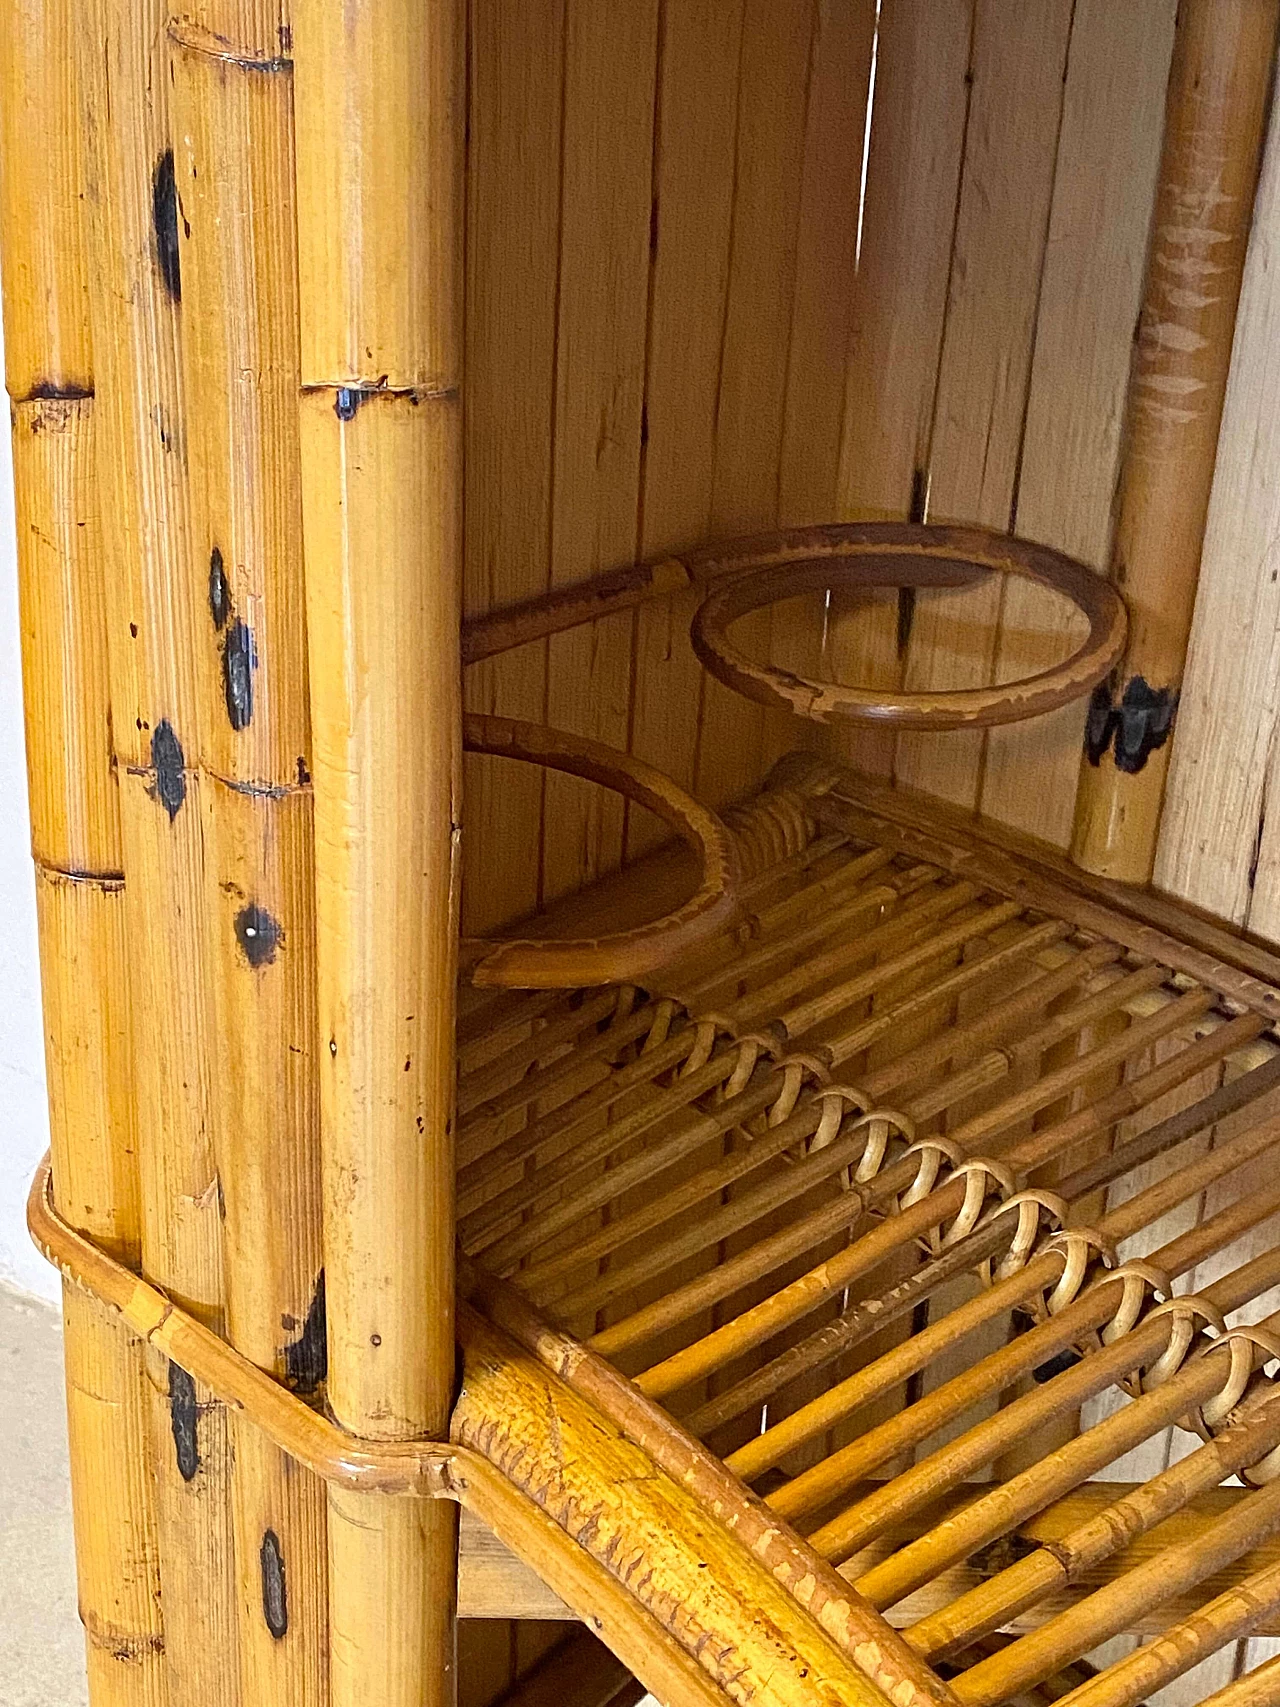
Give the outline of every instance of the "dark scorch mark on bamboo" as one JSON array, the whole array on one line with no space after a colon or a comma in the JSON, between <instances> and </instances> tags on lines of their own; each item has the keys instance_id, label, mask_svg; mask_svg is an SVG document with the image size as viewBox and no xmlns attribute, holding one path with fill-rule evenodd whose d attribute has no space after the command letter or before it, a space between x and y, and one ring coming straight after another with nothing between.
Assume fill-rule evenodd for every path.
<instances>
[{"instance_id":1,"label":"dark scorch mark on bamboo","mask_svg":"<svg viewBox=\"0 0 1280 1707\"><path fill-rule=\"evenodd\" d=\"M286 1383L292 1391L304 1397L313 1395L327 1378L327 1339L325 1293L325 1276L322 1268L318 1277L311 1305L298 1337L287 1343L283 1349ZM296 1318L286 1316L281 1321L287 1332L298 1327Z\"/></svg>"},{"instance_id":2,"label":"dark scorch mark on bamboo","mask_svg":"<svg viewBox=\"0 0 1280 1707\"><path fill-rule=\"evenodd\" d=\"M228 716L233 730L240 731L249 726L253 713L253 671L257 664L252 632L242 619L236 618L228 629L223 650L223 669L225 700Z\"/></svg>"},{"instance_id":3,"label":"dark scorch mark on bamboo","mask_svg":"<svg viewBox=\"0 0 1280 1707\"><path fill-rule=\"evenodd\" d=\"M15 402L64 401L81 401L93 399L94 394L93 387L72 383L61 383L45 380L41 380L34 383L24 398L15 399Z\"/></svg>"},{"instance_id":4,"label":"dark scorch mark on bamboo","mask_svg":"<svg viewBox=\"0 0 1280 1707\"><path fill-rule=\"evenodd\" d=\"M1091 695L1085 729L1085 752L1089 762L1097 767L1109 747L1113 749L1115 768L1128 774L1137 774L1143 769L1152 751L1163 746L1172 732L1179 700L1177 687L1154 688L1139 674L1128 681L1117 704L1115 697L1116 683L1112 677L1097 686Z\"/></svg>"},{"instance_id":5,"label":"dark scorch mark on bamboo","mask_svg":"<svg viewBox=\"0 0 1280 1707\"><path fill-rule=\"evenodd\" d=\"M274 1639L279 1640L285 1635L288 1627L287 1597L284 1562L279 1540L274 1530L266 1529L260 1549L263 1615L268 1629Z\"/></svg>"},{"instance_id":6,"label":"dark scorch mark on bamboo","mask_svg":"<svg viewBox=\"0 0 1280 1707\"><path fill-rule=\"evenodd\" d=\"M198 1413L195 1384L192 1376L178 1364L170 1361L168 1380L171 1427L178 1469L184 1481L191 1482L199 1469L199 1454L197 1433Z\"/></svg>"},{"instance_id":7,"label":"dark scorch mark on bamboo","mask_svg":"<svg viewBox=\"0 0 1280 1707\"><path fill-rule=\"evenodd\" d=\"M186 798L185 758L182 746L172 726L167 719L161 719L153 733L151 744L151 760L155 775L155 796L165 808L172 822Z\"/></svg>"},{"instance_id":8,"label":"dark scorch mark on bamboo","mask_svg":"<svg viewBox=\"0 0 1280 1707\"><path fill-rule=\"evenodd\" d=\"M181 286L178 238L178 218L174 155L170 148L160 158L155 167L152 184L152 217L156 259L166 290L173 301L181 302Z\"/></svg>"},{"instance_id":9,"label":"dark scorch mark on bamboo","mask_svg":"<svg viewBox=\"0 0 1280 1707\"><path fill-rule=\"evenodd\" d=\"M230 614L230 592L225 572L224 558L220 548L214 545L210 558L209 589L209 603L212 620L216 629L222 631Z\"/></svg>"},{"instance_id":10,"label":"dark scorch mark on bamboo","mask_svg":"<svg viewBox=\"0 0 1280 1707\"><path fill-rule=\"evenodd\" d=\"M273 962L282 936L280 925L268 911L255 903L249 903L237 914L234 924L236 938L250 966L258 968Z\"/></svg>"}]
</instances>

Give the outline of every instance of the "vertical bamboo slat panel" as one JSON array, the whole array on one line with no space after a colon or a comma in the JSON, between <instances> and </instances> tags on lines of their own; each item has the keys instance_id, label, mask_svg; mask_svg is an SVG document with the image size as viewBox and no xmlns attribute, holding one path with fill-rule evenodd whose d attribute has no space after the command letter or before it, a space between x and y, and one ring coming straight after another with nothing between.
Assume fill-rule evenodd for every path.
<instances>
[{"instance_id":1,"label":"vertical bamboo slat panel","mask_svg":"<svg viewBox=\"0 0 1280 1707\"><path fill-rule=\"evenodd\" d=\"M178 352L181 291L177 202L167 109L168 70L162 6L89 0L70 31L78 53L85 126L85 209L91 241L91 310L97 379L97 452L107 591L107 652L125 860L133 1083L142 1189L143 1270L211 1327L222 1327L221 1226L212 1139L207 1048L213 1020L205 960L203 836L194 687L195 608L189 573L185 438ZM151 1363L153 1447L157 1469L167 1671L171 1697L235 1702L239 1698L227 1415L179 1366Z\"/></svg>"},{"instance_id":2,"label":"vertical bamboo slat panel","mask_svg":"<svg viewBox=\"0 0 1280 1707\"><path fill-rule=\"evenodd\" d=\"M786 400L787 364L795 289L799 213L814 12L809 0L745 1L742 31L730 261L717 402L711 520L712 536L745 534L777 525ZM713 805L746 793L767 767L764 711L707 678L702 687L694 792ZM736 630L742 644L762 656L768 653L771 624L768 612L745 619Z\"/></svg>"},{"instance_id":3,"label":"vertical bamboo slat panel","mask_svg":"<svg viewBox=\"0 0 1280 1707\"><path fill-rule=\"evenodd\" d=\"M779 520L783 526L828 522L835 513L852 303L859 255L858 242L868 97L876 40L877 8L873 0L849 4L818 0L812 33L804 153L799 184L799 227L779 480Z\"/></svg>"},{"instance_id":4,"label":"vertical bamboo slat panel","mask_svg":"<svg viewBox=\"0 0 1280 1707\"><path fill-rule=\"evenodd\" d=\"M1107 561L1133 330L1140 306L1176 7L1171 0L1077 0L1073 20L1060 136L1013 523L1015 533L1052 546L1102 571ZM1086 707L1076 704L1052 715L987 733L980 809L987 815L1065 847L1069 840ZM1004 590L995 658L995 680L1025 676L1056 663L1078 639L1060 601L1026 583L1010 583Z\"/></svg>"},{"instance_id":5,"label":"vertical bamboo slat panel","mask_svg":"<svg viewBox=\"0 0 1280 1707\"><path fill-rule=\"evenodd\" d=\"M921 520L927 496L929 451L967 116L974 0L882 0L876 50L876 76L855 269L836 513L842 519ZM831 600L823 672L831 679L900 688L909 599L887 594L854 600L837 592ZM834 753L876 774L891 775L896 742L892 734L854 728L829 733Z\"/></svg>"},{"instance_id":6,"label":"vertical bamboo slat panel","mask_svg":"<svg viewBox=\"0 0 1280 1707\"><path fill-rule=\"evenodd\" d=\"M467 616L544 593L550 582L551 515L557 296L559 260L564 0L474 0L471 9L466 338L467 342L465 607ZM543 775L532 767L476 758L465 763L469 831L464 849L466 930L480 932L535 911L539 900ZM547 643L540 641L471 668L466 681L467 709L541 721L547 694ZM520 861L494 859L494 848L524 849Z\"/></svg>"},{"instance_id":7,"label":"vertical bamboo slat panel","mask_svg":"<svg viewBox=\"0 0 1280 1707\"><path fill-rule=\"evenodd\" d=\"M639 553L648 560L707 537L711 530L716 415L733 217L738 82L742 43L744 0L710 0L704 5L670 4L662 8L654 150L654 223L646 358ZM690 592L651 602L637 610L631 734L632 751L692 790L703 674L689 642L688 627L699 598ZM628 854L634 857L664 838L652 821L634 814L627 822Z\"/></svg>"},{"instance_id":8,"label":"vertical bamboo slat panel","mask_svg":"<svg viewBox=\"0 0 1280 1707\"><path fill-rule=\"evenodd\" d=\"M425 5L389 0L355 10L302 0L294 25L301 359L301 465L315 797L315 848L329 1406L343 1426L381 1439L444 1435L454 1381L452 1136L460 766L461 412L458 392L462 325L461 218L463 11L451 0ZM455 1691L456 1514L442 1502L381 1501L332 1491L329 1499L330 1683L332 1707L415 1707L452 1701Z\"/></svg>"},{"instance_id":9,"label":"vertical bamboo slat panel","mask_svg":"<svg viewBox=\"0 0 1280 1707\"><path fill-rule=\"evenodd\" d=\"M868 100L877 45L877 9L873 0L834 4L819 0L813 11L802 158L795 193L798 204L794 285L786 348L787 367L777 486L777 521L783 526L825 523L837 513L841 436L862 203ZM825 625L825 596L785 603L770 615L770 655L775 664L810 675L820 674ZM823 735L776 711L767 714L761 760L766 765L799 745L820 746Z\"/></svg>"},{"instance_id":10,"label":"vertical bamboo slat panel","mask_svg":"<svg viewBox=\"0 0 1280 1707\"><path fill-rule=\"evenodd\" d=\"M169 28L185 332L183 343L188 461L191 472L191 581L204 598L197 650L198 742L206 833L206 907L216 1027L210 1070L224 1227L228 1338L245 1356L305 1397L315 1395L324 1375L310 762L298 458L297 308L291 66L279 50L289 26L241 5L210 6L199 23L176 13ZM317 1707L327 1701L325 1490L242 1417L231 1417L243 1700Z\"/></svg>"},{"instance_id":11,"label":"vertical bamboo slat panel","mask_svg":"<svg viewBox=\"0 0 1280 1707\"><path fill-rule=\"evenodd\" d=\"M62 1216L124 1262L138 1264L141 1236L135 1130L128 1078L129 1029L121 842L117 790L111 767L102 547L95 494L93 374L85 251L80 224L81 157L74 64L66 53L71 7L13 0L0 15L7 83L0 109L0 249L3 261L6 381L11 403L28 761L56 1204ZM149 1390L140 1348L117 1319L87 1295L67 1284L63 1301L68 1420L80 1614L85 1627L90 1698L95 1707L161 1707L166 1695L147 1419Z\"/></svg>"},{"instance_id":12,"label":"vertical bamboo slat panel","mask_svg":"<svg viewBox=\"0 0 1280 1707\"><path fill-rule=\"evenodd\" d=\"M1132 882L1151 877L1172 731L1191 621L1256 181L1276 37L1277 9L1272 0L1201 1L1180 7L1166 109L1166 125L1147 279L1129 398L1129 417L1112 570L1130 605L1130 638L1120 677L1095 692L1086 737L1071 855L1090 871Z\"/></svg>"},{"instance_id":13,"label":"vertical bamboo slat panel","mask_svg":"<svg viewBox=\"0 0 1280 1707\"><path fill-rule=\"evenodd\" d=\"M1012 9L992 0L977 0L971 67L973 82L929 461L928 519L973 522L1005 530L1012 516L1059 130L1072 6L1060 0L1040 0ZM977 686L990 680L1001 589L989 583L974 589L921 596L907 647L904 677L908 688ZM961 806L977 803L983 740L977 732L903 736L897 747L898 780Z\"/></svg>"},{"instance_id":14,"label":"vertical bamboo slat panel","mask_svg":"<svg viewBox=\"0 0 1280 1707\"><path fill-rule=\"evenodd\" d=\"M651 220L654 94L658 0L565 0L564 108L551 541L551 584L576 581L633 559L636 554ZM625 748L629 737L634 619L628 611L551 638L545 722ZM572 892L620 864L624 841L623 805L617 796L552 771L545 778L543 893L547 901Z\"/></svg>"}]
</instances>

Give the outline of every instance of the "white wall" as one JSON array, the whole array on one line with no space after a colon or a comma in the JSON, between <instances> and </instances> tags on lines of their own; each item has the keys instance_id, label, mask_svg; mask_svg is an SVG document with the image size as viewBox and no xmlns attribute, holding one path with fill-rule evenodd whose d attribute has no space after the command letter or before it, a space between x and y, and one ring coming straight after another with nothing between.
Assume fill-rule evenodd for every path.
<instances>
[{"instance_id":1,"label":"white wall","mask_svg":"<svg viewBox=\"0 0 1280 1707\"><path fill-rule=\"evenodd\" d=\"M53 1299L58 1294L54 1273L33 1248L25 1228L25 1199L32 1172L48 1144L48 1134L36 940L34 885L30 851L22 714L11 461L8 430L0 430L0 1279Z\"/></svg>"}]
</instances>

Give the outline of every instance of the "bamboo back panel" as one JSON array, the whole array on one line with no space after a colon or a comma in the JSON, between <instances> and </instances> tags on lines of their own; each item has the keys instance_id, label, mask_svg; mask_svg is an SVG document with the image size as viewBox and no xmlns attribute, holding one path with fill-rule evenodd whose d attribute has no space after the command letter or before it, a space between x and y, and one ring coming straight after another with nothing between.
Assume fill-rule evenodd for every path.
<instances>
[{"instance_id":1,"label":"bamboo back panel","mask_svg":"<svg viewBox=\"0 0 1280 1707\"><path fill-rule=\"evenodd\" d=\"M589 19L556 0L537 11L472 0L468 180L467 613L474 614L709 536L830 517L973 521L1019 532L1105 568L1110 551L1134 321L1141 301L1174 35L1174 0L1016 6L1002 0L754 7L743 0L674 0L653 10L591 8ZM549 720L629 746L717 805L757 786L777 752L806 739L698 672L685 637L692 595L680 593L472 667L466 681L470 706ZM833 677L923 687L1008 679L1063 656L1075 633L1057 601L1027 588L789 603L744 620L739 634L757 654ZM578 783L471 759L466 908L477 929L526 913L654 844L653 825ZM1079 707L1013 729L955 737L841 733L830 738L841 757L1067 845L1085 720ZM529 850L517 861L484 857L495 845Z\"/></svg>"}]
</instances>

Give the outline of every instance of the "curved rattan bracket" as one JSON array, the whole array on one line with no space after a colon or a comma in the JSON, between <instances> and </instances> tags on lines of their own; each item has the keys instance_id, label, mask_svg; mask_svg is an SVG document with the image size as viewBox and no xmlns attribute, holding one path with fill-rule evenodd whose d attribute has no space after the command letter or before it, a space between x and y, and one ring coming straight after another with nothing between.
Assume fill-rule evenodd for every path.
<instances>
[{"instance_id":1,"label":"curved rattan bracket","mask_svg":"<svg viewBox=\"0 0 1280 1707\"><path fill-rule=\"evenodd\" d=\"M663 917L620 932L589 939L464 939L463 958L470 963L472 981L479 986L540 989L575 988L636 981L726 926L735 915L736 858L731 837L719 818L652 766L598 742L544 726L504 717L470 714L464 720L464 745L468 751L525 761L601 784L659 816L696 852L700 862L699 886L687 901Z\"/></svg>"},{"instance_id":2,"label":"curved rattan bracket","mask_svg":"<svg viewBox=\"0 0 1280 1707\"><path fill-rule=\"evenodd\" d=\"M1056 709L1088 693L1121 657L1128 631L1123 601L1109 582L1071 559L1039 545L976 528L856 523L806 531L809 538L784 533L745 540L698 554L697 579L714 583L691 624L694 648L703 665L724 684L749 698L819 722L860 721L902 728L941 730L1014 722ZM728 636L733 621L782 599L827 589L923 588L962 587L981 581L990 571L1020 577L1068 598L1090 624L1087 640L1062 663L1018 681L968 689L892 692L813 680L749 657Z\"/></svg>"}]
</instances>

